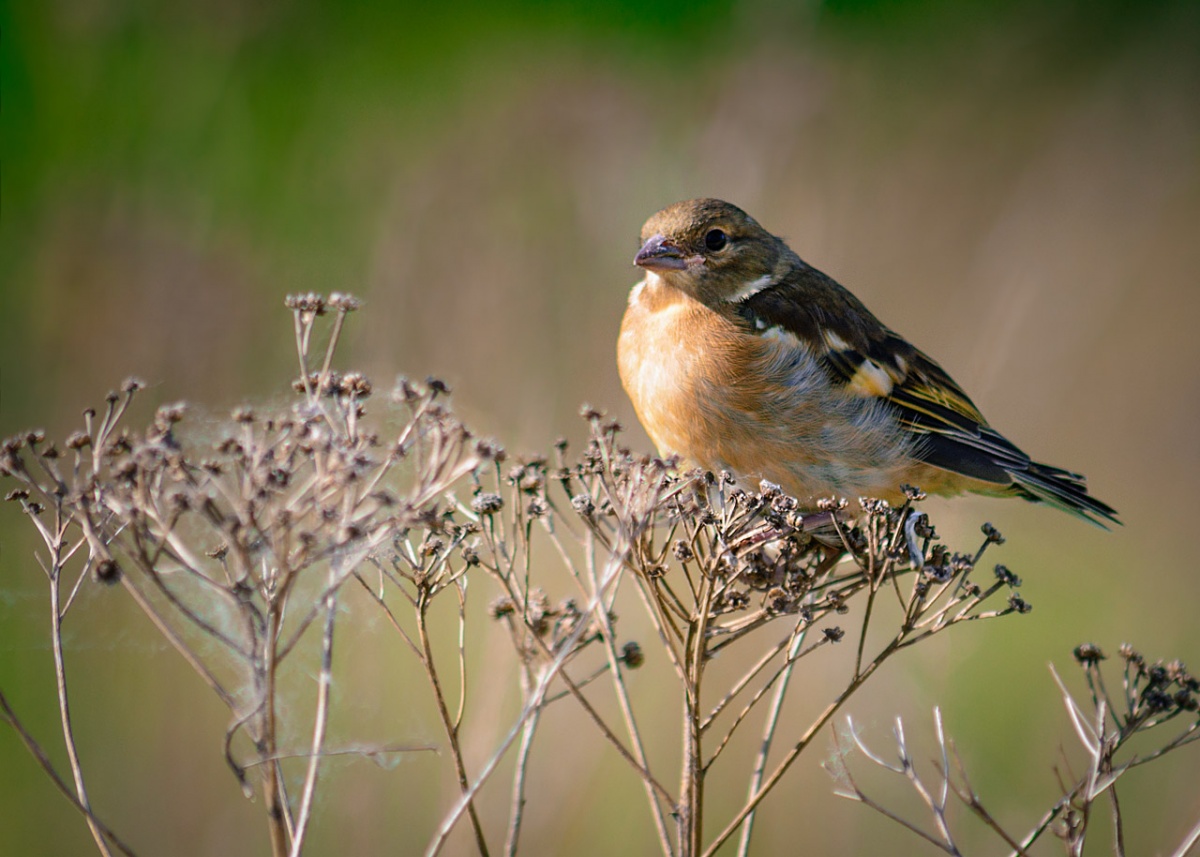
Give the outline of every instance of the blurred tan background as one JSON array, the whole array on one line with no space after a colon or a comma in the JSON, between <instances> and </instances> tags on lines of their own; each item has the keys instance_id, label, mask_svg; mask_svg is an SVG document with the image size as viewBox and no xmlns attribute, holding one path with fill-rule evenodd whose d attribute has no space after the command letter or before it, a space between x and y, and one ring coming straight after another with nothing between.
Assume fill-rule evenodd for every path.
<instances>
[{"instance_id":1,"label":"blurred tan background","mask_svg":"<svg viewBox=\"0 0 1200 857\"><path fill-rule=\"evenodd\" d=\"M668 202L705 194L735 201L943 364L996 426L1037 458L1087 473L1094 493L1118 508L1127 526L1107 534L1044 508L980 498L928 504L944 537L966 550L989 519L1010 538L993 556L1022 575L1032 615L953 631L892 665L850 708L876 746L886 744L895 713L927 733L931 706L941 704L979 788L1013 830L1024 830L1056 795L1051 762L1072 737L1045 664L1069 670L1070 648L1091 639L1114 655L1120 642L1200 666L1194 494L1200 475L1200 4L1031 2L724 2L470 3L456 9L307 2L152 3L60 0L0 4L4 224L0 233L0 435L38 424L60 438L127 373L147 379L153 401L191 400L207 413L282 397L293 372L291 329L281 303L286 292L348 290L365 298L340 360L387 386L397 374L445 377L467 422L518 451L546 450L557 436L583 437L578 405L591 401L623 418L634 446L649 447L618 384L613 353L641 221ZM81 746L97 810L143 854L266 853L259 806L244 802L219 758L224 712L119 597L89 593L67 631ZM550 715L526 838L532 854L649 853L641 789L606 748L580 745L570 714ZM449 798L446 759L419 753L384 771L364 762L333 762L313 831L315 854L415 853ZM0 509L0 686L46 745L58 749L43 586L25 527L14 508ZM762 813L761 853L924 854L930 849L865 809L836 799L818 763L833 751L823 737ZM438 742L436 722L403 654L374 655L368 635L340 691L336 729L367 741ZM0 730L0 853L87 854L87 832L8 730ZM1123 794L1131 855L1173 848L1200 815L1196 752L1131 776ZM814 700L837 688L833 669L812 679ZM904 805L900 784L880 780L874 792Z\"/></svg>"}]
</instances>

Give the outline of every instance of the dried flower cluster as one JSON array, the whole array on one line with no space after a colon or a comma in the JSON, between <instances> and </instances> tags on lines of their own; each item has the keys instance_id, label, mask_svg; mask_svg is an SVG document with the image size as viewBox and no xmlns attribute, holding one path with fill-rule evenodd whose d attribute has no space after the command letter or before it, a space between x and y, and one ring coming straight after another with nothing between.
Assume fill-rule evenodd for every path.
<instances>
[{"instance_id":1,"label":"dried flower cluster","mask_svg":"<svg viewBox=\"0 0 1200 857\"><path fill-rule=\"evenodd\" d=\"M752 490L725 473L680 472L676 462L635 455L620 444L620 426L592 407L583 409L591 437L576 457L562 440L550 456L512 460L497 443L475 439L445 407L446 384L398 382L380 421L366 415L375 388L366 377L333 368L336 345L357 299L337 294L290 297L299 364L294 407L283 413L241 407L229 415L216 442L201 443L188 432L184 404L162 406L143 432L124 427L141 383L131 379L59 449L35 431L6 440L0 450L0 471L17 483L7 498L20 505L41 536L63 727L73 785L65 783L1 694L2 714L85 818L101 853L132 852L93 812L71 727L62 627L83 586L120 586L230 712L222 750L244 793L262 796L273 854L297 854L303 849L325 754L334 640L347 585L366 595L426 674L460 792L429 840L428 854L437 854L464 821L480 854L492 853L494 832L475 801L505 757L515 758L503 852L519 851L530 752L547 706L571 701L641 781L663 855L710 855L736 834L747 854L757 808L818 733L890 656L962 622L1028 612L1017 576L1002 565L982 571L983 552L1005 540L988 524L979 548L965 555L948 550L917 506L923 495L911 488L903 506L832 499L809 511L768 482ZM473 677L465 648L469 578L488 593L489 615L506 629L523 706L488 761L473 771L463 751L464 700ZM677 679L684 759L673 774L651 766L625 673L660 658ZM799 734L780 734L781 715L802 659L840 643L854 645L853 667L821 713ZM1145 667L1128 658L1135 688L1124 728L1146 729L1194 703L1195 683L1179 669ZM704 789L739 729L758 730L757 755L721 768L722 785L741 779L746 801L711 834L705 833ZM295 709L279 703L283 668L318 675L314 718L303 727L283 722ZM656 632L654 644L619 637L617 599L621 587L632 590ZM447 592L456 606L458 647L452 658L432 645L433 603ZM732 683L705 682L706 665L726 651L748 667ZM329 345L318 355L312 345L318 324L329 324ZM280 746L283 734L311 734L307 747ZM615 703L615 720L597 702L607 692Z\"/></svg>"},{"instance_id":2,"label":"dried flower cluster","mask_svg":"<svg viewBox=\"0 0 1200 857\"><path fill-rule=\"evenodd\" d=\"M352 297L291 297L301 362L300 399L288 414L261 416L247 406L234 409L218 442L206 445L189 444L179 431L187 409L182 403L160 407L145 432L131 432L121 422L143 383L131 378L108 397L103 417L85 410L83 429L70 435L62 454L37 431L3 441L0 470L20 484L7 498L19 502L41 535L45 548L44 568L52 592L54 636L88 576L107 585L120 583L231 712L231 726L225 738L225 757L249 795L248 769L261 770L274 850L281 854L303 836L309 815L324 722L315 729L311 773L298 811L290 803L279 767L277 687L279 672L308 630L324 616L328 651L337 592L381 546L414 528L441 529L438 506L440 495L476 466L479 458L468 432L440 406L437 385L418 388L402 382L392 396L407 415L400 430L386 439L359 426L372 385L359 374L335 372L330 365L342 321L358 304ZM320 368L310 367L309 343L317 316L333 311L336 328ZM247 760L235 748L235 739L244 732L254 748ZM394 490L400 469L413 475L402 494ZM200 645L197 634L218 647ZM88 806L80 784L79 802ZM327 671L320 692L327 694Z\"/></svg>"},{"instance_id":3,"label":"dried flower cluster","mask_svg":"<svg viewBox=\"0 0 1200 857\"><path fill-rule=\"evenodd\" d=\"M940 753L933 784L919 773L907 744L903 722L896 720L897 759L892 763L868 749L850 720L848 730L858 750L877 766L905 777L929 811L935 827L933 833L897 814L867 795L844 764L827 765L839 781L839 795L861 802L893 820L946 853L962 855L949 815L951 796L1009 847L1013 855L1024 856L1048 831L1060 839L1067 855L1082 856L1099 800L1108 799L1115 854L1125 855L1124 818L1117 794L1117 782L1126 772L1158 759L1200 739L1200 684L1179 661L1150 663L1128 643L1119 650L1125 664L1119 695L1107 689L1100 663L1107 659L1097 644L1083 643L1073 651L1089 690L1087 703L1071 693L1052 666L1070 722L1083 750L1083 772L1072 771L1068 762L1056 770L1062 795L1025 835L1018 837L1008 832L987 808L971 784L961 758L945 733L940 711L934 710L935 734ZM1173 854L1183 857L1200 841L1200 822L1196 823ZM1132 752L1130 745L1135 737L1154 733L1150 751Z\"/></svg>"},{"instance_id":4,"label":"dried flower cluster","mask_svg":"<svg viewBox=\"0 0 1200 857\"><path fill-rule=\"evenodd\" d=\"M677 676L684 705L684 761L678 794L664 808L677 824L675 832L660 824L663 853L711 854L740 829L745 852L757 805L842 704L892 655L960 622L1028 611L1030 606L1011 591L1020 581L998 565L996 576L977 583L975 570L988 546L1004 540L989 524L981 546L969 556L948 551L924 516L912 508L923 496L914 488L902 508L864 498L853 513L846 501L831 499L813 513L804 513L795 499L765 481L756 492L740 487L730 473L678 473L674 463L636 456L617 443L619 427L593 409L584 408L593 435L578 464L560 467L555 477L604 553L623 556L658 631L662 648ZM848 636L847 621L857 645L854 669L838 696L798 739L789 735L779 760L770 760L780 713L797 661ZM749 724L757 713L762 748L751 766L747 801L708 842L702 828L704 781L737 730ZM713 656L737 648L752 666L741 678L706 701L704 671ZM898 623L881 632L877 649L870 650L872 624L882 598L894 599ZM780 630L768 643L756 632L769 627ZM1002 605L988 607L1003 592L1011 593ZM647 795L655 802L656 789L648 782Z\"/></svg>"}]
</instances>

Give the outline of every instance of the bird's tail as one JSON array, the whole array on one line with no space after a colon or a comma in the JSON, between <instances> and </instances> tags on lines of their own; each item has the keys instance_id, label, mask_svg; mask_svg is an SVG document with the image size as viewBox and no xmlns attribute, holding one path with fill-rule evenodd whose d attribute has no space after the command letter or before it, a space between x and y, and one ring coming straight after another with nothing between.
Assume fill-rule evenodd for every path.
<instances>
[{"instance_id":1,"label":"bird's tail","mask_svg":"<svg viewBox=\"0 0 1200 857\"><path fill-rule=\"evenodd\" d=\"M1088 493L1085 476L1053 466L1032 462L1026 468L1009 470L1018 494L1029 500L1046 503L1083 519L1106 530L1121 523L1114 509Z\"/></svg>"}]
</instances>

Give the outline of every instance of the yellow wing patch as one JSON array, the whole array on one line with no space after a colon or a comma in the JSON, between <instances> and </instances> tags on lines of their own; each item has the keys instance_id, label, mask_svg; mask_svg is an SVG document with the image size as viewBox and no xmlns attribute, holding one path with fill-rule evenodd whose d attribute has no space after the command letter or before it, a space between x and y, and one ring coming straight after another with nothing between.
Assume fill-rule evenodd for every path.
<instances>
[{"instance_id":1,"label":"yellow wing patch","mask_svg":"<svg viewBox=\"0 0 1200 857\"><path fill-rule=\"evenodd\" d=\"M873 360L868 359L863 361L848 382L847 389L857 395L884 398L890 395L895 384L894 376Z\"/></svg>"}]
</instances>

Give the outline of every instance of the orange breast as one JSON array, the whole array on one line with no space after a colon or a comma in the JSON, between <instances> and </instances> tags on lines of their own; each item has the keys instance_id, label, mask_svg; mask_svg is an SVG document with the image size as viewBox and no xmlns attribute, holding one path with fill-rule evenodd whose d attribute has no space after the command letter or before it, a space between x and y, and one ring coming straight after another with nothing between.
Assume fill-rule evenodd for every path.
<instances>
[{"instance_id":1,"label":"orange breast","mask_svg":"<svg viewBox=\"0 0 1200 857\"><path fill-rule=\"evenodd\" d=\"M664 284L650 279L633 290L618 341L618 363L622 382L644 427L662 454L677 454L690 463L713 471L727 469L750 484L765 478L803 499L834 495L899 497L898 485L917 463L912 456L913 438L900 428L884 403L852 394L832 384L811 351L792 335L773 331L758 335L745 330L731 312L716 311Z\"/></svg>"}]
</instances>

